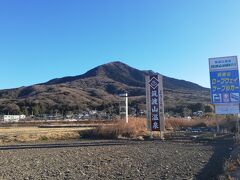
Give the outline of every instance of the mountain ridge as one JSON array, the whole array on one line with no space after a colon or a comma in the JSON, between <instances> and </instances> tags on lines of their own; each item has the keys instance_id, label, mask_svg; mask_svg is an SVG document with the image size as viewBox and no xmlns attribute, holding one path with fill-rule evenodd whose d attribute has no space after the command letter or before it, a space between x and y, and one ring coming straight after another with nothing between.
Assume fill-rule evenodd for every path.
<instances>
[{"instance_id":1,"label":"mountain ridge","mask_svg":"<svg viewBox=\"0 0 240 180\"><path fill-rule=\"evenodd\" d=\"M102 110L117 106L118 100L117 94L124 92L128 92L131 97L130 102L130 106L141 106L141 109L144 109L145 97L145 76L154 73L152 70L139 70L129 66L119 61L116 61L98 66L81 75L73 76L65 76L67 77L53 79L47 82L30 86L6 90L0 90L0 113L13 112L21 112L33 110L33 107L36 107L40 113L48 113L55 110L62 111L83 111L89 109L97 109ZM209 101L209 89L188 81L163 76L164 89L166 105L167 108L175 107L181 104L187 104L199 102L206 103Z\"/></svg>"},{"instance_id":2,"label":"mountain ridge","mask_svg":"<svg viewBox=\"0 0 240 180\"><path fill-rule=\"evenodd\" d=\"M107 63L96 67L92 69L81 75L73 76L68 76L60 78L56 78L46 82L47 83L41 83L44 84L49 85L65 83L65 82L74 81L80 79L92 77L102 75L107 75L107 77L109 77L109 66L114 66L118 68L122 66L123 67L124 65L124 68L120 68L120 70L125 69L130 67L133 70L135 70L134 75L135 76L139 75L140 77L138 80L143 82L146 79L140 74L148 75L156 73L151 70L139 70L135 68L131 67L126 64L119 61L112 61L114 62ZM169 79L173 81L177 80L177 81L182 82L177 84L181 85L179 84L184 83L191 84L195 87L199 88L208 89L208 88L201 86L196 83L191 82L189 81L177 79L172 77L168 77L163 75L163 76L165 79ZM116 70L111 70L111 73L114 73L115 71ZM145 86L145 83L142 83L142 86ZM108 70L108 74L104 74L107 72ZM113 80L118 80L119 82L119 79L115 79ZM123 80L121 79L120 81L122 82ZM112 75L112 74L110 75L111 77ZM117 72L119 72L118 70ZM158 72L157 74L159 74Z\"/></svg>"}]
</instances>

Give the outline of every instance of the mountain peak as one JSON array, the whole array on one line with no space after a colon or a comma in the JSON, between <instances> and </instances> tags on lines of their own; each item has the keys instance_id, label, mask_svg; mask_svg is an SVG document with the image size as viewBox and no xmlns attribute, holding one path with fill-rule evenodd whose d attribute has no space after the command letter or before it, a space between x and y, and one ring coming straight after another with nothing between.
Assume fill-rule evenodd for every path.
<instances>
[{"instance_id":1,"label":"mountain peak","mask_svg":"<svg viewBox=\"0 0 240 180\"><path fill-rule=\"evenodd\" d=\"M126 65L126 64L120 61L114 61L110 62L102 65Z\"/></svg>"},{"instance_id":2,"label":"mountain peak","mask_svg":"<svg viewBox=\"0 0 240 180\"><path fill-rule=\"evenodd\" d=\"M117 82L124 84L128 86L137 87L144 87L145 85L145 75L155 73L152 71L142 71L134 68L120 61L113 61L96 67L86 72L85 74L76 76L70 76L51 80L48 82L44 84L49 85L53 85L71 82L74 81L87 78L98 77L110 79ZM171 89L175 89L177 87L180 89L187 89L189 88L193 90L197 90L204 89L204 88L196 84L190 82L178 80L173 78L165 77L164 75L164 84L165 88Z\"/></svg>"},{"instance_id":3,"label":"mountain peak","mask_svg":"<svg viewBox=\"0 0 240 180\"><path fill-rule=\"evenodd\" d=\"M86 78L98 76L106 77L115 81L122 82L120 83L126 84L132 86L144 86L144 82L145 76L143 72L132 67L131 67L124 63L119 61L114 61L106 64L101 65L87 72L80 77L82 78Z\"/></svg>"},{"instance_id":4,"label":"mountain peak","mask_svg":"<svg viewBox=\"0 0 240 180\"><path fill-rule=\"evenodd\" d=\"M128 77L132 77L132 76L138 79L137 81L143 81L144 79L142 72L142 71L136 69L131 67L124 63L120 61L113 61L96 67L86 72L85 74L76 76L70 76L61 78L57 78L49 81L46 83L44 84L50 85L64 83L86 78L100 76L108 77L108 78L119 81L123 83L124 83L128 82L125 80L130 78ZM135 85L136 85L136 81L135 83L131 82L132 83ZM137 83L138 85L140 84L138 83Z\"/></svg>"},{"instance_id":5,"label":"mountain peak","mask_svg":"<svg viewBox=\"0 0 240 180\"><path fill-rule=\"evenodd\" d=\"M114 68L119 70L119 69L123 70L130 69L135 69L126 64L120 61L113 61L105 64L104 64L92 69L92 70L96 70L103 69L106 71L109 69L114 69Z\"/></svg>"}]
</instances>

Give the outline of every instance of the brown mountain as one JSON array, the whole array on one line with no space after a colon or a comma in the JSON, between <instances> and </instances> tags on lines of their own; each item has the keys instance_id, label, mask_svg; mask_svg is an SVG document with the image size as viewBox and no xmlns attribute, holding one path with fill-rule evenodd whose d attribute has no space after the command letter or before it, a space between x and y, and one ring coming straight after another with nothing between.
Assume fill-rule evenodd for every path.
<instances>
[{"instance_id":1,"label":"brown mountain","mask_svg":"<svg viewBox=\"0 0 240 180\"><path fill-rule=\"evenodd\" d=\"M17 113L21 112L25 113L33 111L37 114L40 113L46 113L58 111L81 111L89 109L95 109L112 111L117 109L117 105L118 99L117 94L124 92L128 92L130 96L130 106L144 109L145 97L145 75L153 73L152 71L144 71L138 70L120 62L113 62L99 66L89 71L82 75L65 77L51 80L46 83L25 87L0 91L0 113ZM193 83L164 76L164 88L166 109L174 108L179 105L185 105L193 103L202 103L206 104L210 101L209 96L209 89L205 88Z\"/></svg>"}]
</instances>

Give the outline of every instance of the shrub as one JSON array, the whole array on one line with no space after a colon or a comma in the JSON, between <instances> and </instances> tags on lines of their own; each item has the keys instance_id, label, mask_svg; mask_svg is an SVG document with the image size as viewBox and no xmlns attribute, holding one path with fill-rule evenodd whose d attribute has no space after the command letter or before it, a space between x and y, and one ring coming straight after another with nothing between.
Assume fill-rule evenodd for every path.
<instances>
[{"instance_id":1,"label":"shrub","mask_svg":"<svg viewBox=\"0 0 240 180\"><path fill-rule=\"evenodd\" d=\"M120 120L114 121L114 123L110 125L106 124L98 127L96 129L88 130L80 132L80 136L83 138L94 138L111 139L115 139L120 137L133 138L140 136L143 136L147 134L147 130L146 119L142 118L130 118L129 121L129 123L125 123L125 121L124 120Z\"/></svg>"},{"instance_id":2,"label":"shrub","mask_svg":"<svg viewBox=\"0 0 240 180\"><path fill-rule=\"evenodd\" d=\"M48 141L50 139L46 136L42 136L41 135L40 140L44 141Z\"/></svg>"},{"instance_id":3,"label":"shrub","mask_svg":"<svg viewBox=\"0 0 240 180\"><path fill-rule=\"evenodd\" d=\"M206 127L206 123L205 120L201 119L193 119L189 120L181 118L168 118L170 119L166 119L165 124L165 126L167 130L174 129L178 129L190 127Z\"/></svg>"}]
</instances>

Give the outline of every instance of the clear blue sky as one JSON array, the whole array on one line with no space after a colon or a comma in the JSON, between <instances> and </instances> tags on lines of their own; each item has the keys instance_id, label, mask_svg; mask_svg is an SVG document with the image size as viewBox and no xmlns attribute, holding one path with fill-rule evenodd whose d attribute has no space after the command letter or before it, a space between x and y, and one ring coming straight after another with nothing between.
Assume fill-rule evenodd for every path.
<instances>
[{"instance_id":1,"label":"clear blue sky","mask_svg":"<svg viewBox=\"0 0 240 180\"><path fill-rule=\"evenodd\" d=\"M221 56L240 55L240 0L234 0L120 0L0 0L0 60L1 64L0 77L0 89L19 87L47 81L53 78L81 74L98 65L117 60L139 69L146 70L150 69L168 76L191 81L209 88L208 58Z\"/></svg>"}]
</instances>

